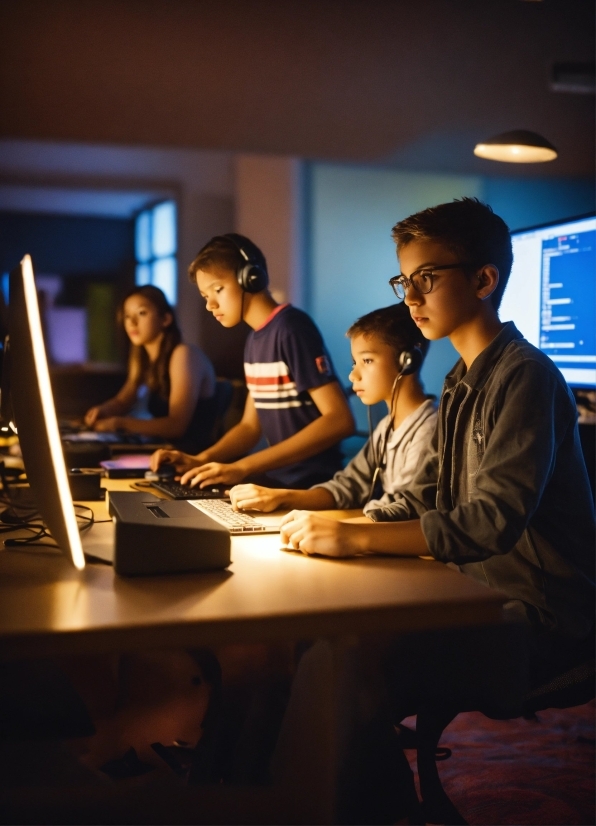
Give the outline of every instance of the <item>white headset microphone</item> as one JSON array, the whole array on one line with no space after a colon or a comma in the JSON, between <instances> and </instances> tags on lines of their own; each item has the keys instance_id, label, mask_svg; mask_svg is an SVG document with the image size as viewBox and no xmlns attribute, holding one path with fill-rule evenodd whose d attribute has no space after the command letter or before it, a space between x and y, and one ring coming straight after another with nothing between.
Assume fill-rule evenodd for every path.
<instances>
[{"instance_id":1,"label":"white headset microphone","mask_svg":"<svg viewBox=\"0 0 596 826\"><path fill-rule=\"evenodd\" d=\"M405 376L416 373L422 365L423 355L421 348L417 345L410 349L402 351L398 360L399 371L395 378L392 386L389 416L389 420L382 442L382 448L376 457L375 466L367 500L371 501L380 472L385 471L387 455L386 457L389 436L393 429L393 424L396 411L401 379ZM373 451L374 449L371 410L369 405L367 409L369 431L369 437Z\"/></svg>"}]
</instances>

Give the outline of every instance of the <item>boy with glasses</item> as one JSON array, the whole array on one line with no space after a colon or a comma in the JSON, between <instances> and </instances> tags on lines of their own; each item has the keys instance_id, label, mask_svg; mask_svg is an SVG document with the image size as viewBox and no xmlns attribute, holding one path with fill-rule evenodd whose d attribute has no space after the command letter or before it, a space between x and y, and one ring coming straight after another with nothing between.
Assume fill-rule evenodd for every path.
<instances>
[{"instance_id":1,"label":"boy with glasses","mask_svg":"<svg viewBox=\"0 0 596 826\"><path fill-rule=\"evenodd\" d=\"M397 297L404 300L417 327L430 341L448 336L461 358L446 378L439 409L439 423L433 439L410 486L391 503L354 522L338 523L316 515L296 511L285 517L281 539L302 552L336 556L363 554L421 555L429 553L437 560L456 564L462 572L509 596L506 609L528 628L530 679L536 685L593 650L594 606L594 507L579 440L575 400L555 364L523 338L512 323L499 320L498 309L512 264L511 240L507 226L490 208L475 199L463 198L410 216L392 228L402 274L390 280Z\"/></svg>"}]
</instances>

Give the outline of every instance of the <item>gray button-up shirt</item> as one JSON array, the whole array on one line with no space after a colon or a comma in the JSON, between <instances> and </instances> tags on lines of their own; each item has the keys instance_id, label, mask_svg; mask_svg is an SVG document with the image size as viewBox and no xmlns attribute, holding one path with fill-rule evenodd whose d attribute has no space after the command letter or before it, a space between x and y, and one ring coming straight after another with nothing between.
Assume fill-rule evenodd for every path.
<instances>
[{"instance_id":1,"label":"gray button-up shirt","mask_svg":"<svg viewBox=\"0 0 596 826\"><path fill-rule=\"evenodd\" d=\"M510 321L467 370L461 359L447 377L440 402L438 429L411 485L397 497L395 502L368 514L375 522L418 518L432 555L439 561L456 563L463 572L524 603L527 618L533 626L567 638L584 639L594 626L594 578L595 542L594 505L579 440L575 400L554 362L523 338Z\"/></svg>"},{"instance_id":2,"label":"gray button-up shirt","mask_svg":"<svg viewBox=\"0 0 596 826\"><path fill-rule=\"evenodd\" d=\"M329 482L314 486L324 488L332 493L338 510L364 507L364 513L394 501L396 495L411 482L419 465L420 457L425 451L432 438L437 423L437 409L434 400L428 399L402 421L398 428L389 432L390 422L389 414L382 419L365 445L343 470L337 472ZM383 491L381 499L369 501L372 481L376 467L380 467L379 478Z\"/></svg>"}]
</instances>

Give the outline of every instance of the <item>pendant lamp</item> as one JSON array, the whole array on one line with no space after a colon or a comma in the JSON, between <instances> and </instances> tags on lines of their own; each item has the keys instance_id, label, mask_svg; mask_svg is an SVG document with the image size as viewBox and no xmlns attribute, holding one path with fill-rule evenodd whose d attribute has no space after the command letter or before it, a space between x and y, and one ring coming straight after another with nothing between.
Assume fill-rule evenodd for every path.
<instances>
[{"instance_id":1,"label":"pendant lamp","mask_svg":"<svg viewBox=\"0 0 596 826\"><path fill-rule=\"evenodd\" d=\"M554 160L557 156L557 149L546 139L537 133L526 130L512 130L498 135L476 145L474 149L474 154L479 157L491 160L513 163L536 163Z\"/></svg>"}]
</instances>

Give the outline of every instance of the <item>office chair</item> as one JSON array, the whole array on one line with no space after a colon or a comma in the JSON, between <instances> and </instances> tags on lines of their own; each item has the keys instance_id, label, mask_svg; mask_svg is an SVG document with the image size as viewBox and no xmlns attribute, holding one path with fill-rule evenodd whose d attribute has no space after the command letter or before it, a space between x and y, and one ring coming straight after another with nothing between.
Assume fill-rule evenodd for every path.
<instances>
[{"instance_id":1,"label":"office chair","mask_svg":"<svg viewBox=\"0 0 596 826\"><path fill-rule=\"evenodd\" d=\"M222 416L220 437L234 426L241 421L244 411L245 404L248 391L245 382L238 379L222 380L218 379L218 381L225 381L231 386L231 396L227 407Z\"/></svg>"},{"instance_id":2,"label":"office chair","mask_svg":"<svg viewBox=\"0 0 596 826\"><path fill-rule=\"evenodd\" d=\"M226 430L225 425L225 419L232 402L234 389L232 384L228 379L218 378L216 382L215 395L215 417L213 423L211 434L211 445L219 440Z\"/></svg>"},{"instance_id":3,"label":"office chair","mask_svg":"<svg viewBox=\"0 0 596 826\"><path fill-rule=\"evenodd\" d=\"M595 697L595 663L592 644L591 652L578 656L577 661L566 670L555 675L526 694L521 704L521 714L499 713L498 709L485 707L476 708L458 707L457 702L447 702L443 705L422 703L418 708L415 732L402 725L397 726L401 748L416 748L420 790L426 822L449 824L466 824L465 820L451 801L443 788L436 765L437 761L450 756L450 750L437 748L444 730L461 711L478 711L493 719L511 719L520 716L531 720L537 712L552 708L569 708L587 703Z\"/></svg>"}]
</instances>

